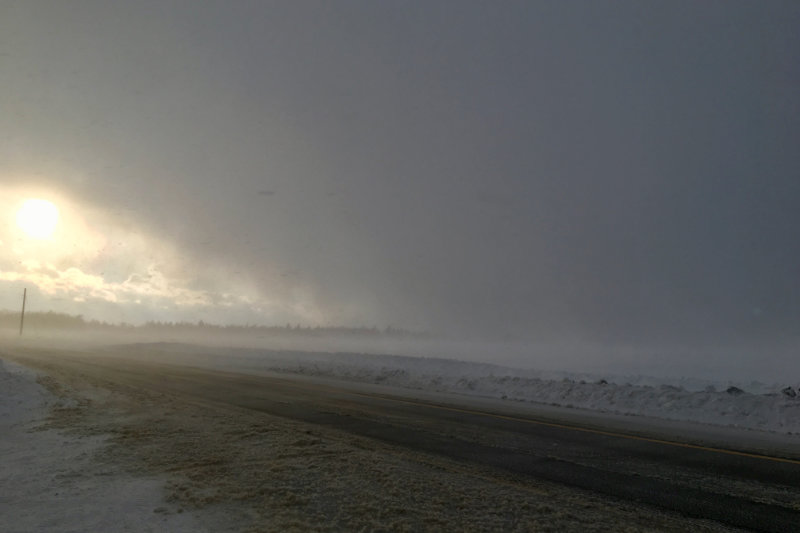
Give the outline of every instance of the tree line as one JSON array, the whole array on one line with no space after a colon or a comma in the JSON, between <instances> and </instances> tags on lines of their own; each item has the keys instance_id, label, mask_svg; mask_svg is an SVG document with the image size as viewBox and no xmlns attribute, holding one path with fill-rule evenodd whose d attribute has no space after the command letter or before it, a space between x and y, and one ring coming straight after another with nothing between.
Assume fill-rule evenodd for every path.
<instances>
[{"instance_id":1,"label":"tree line","mask_svg":"<svg viewBox=\"0 0 800 533\"><path fill-rule=\"evenodd\" d=\"M396 327L390 325L382 328L362 326L355 327L341 326L314 326L288 323L284 325L237 325L233 324L225 325L209 323L202 320L196 322L182 321L149 321L139 325L134 325L123 322L113 323L85 318L81 315L74 315L49 311L47 312L29 312L25 314L25 330L36 332L56 331L67 332L100 332L105 333L124 332L129 333L133 332L167 334L187 334L192 333L261 336L327 336L388 338L428 338L430 334ZM20 317L18 312L0 311L0 330L18 330Z\"/></svg>"}]
</instances>

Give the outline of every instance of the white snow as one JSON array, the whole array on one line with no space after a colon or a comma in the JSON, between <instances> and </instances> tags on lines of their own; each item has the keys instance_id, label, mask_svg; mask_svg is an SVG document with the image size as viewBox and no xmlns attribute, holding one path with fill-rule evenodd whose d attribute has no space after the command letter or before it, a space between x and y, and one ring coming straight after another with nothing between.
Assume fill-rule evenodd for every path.
<instances>
[{"instance_id":1,"label":"white snow","mask_svg":"<svg viewBox=\"0 0 800 533\"><path fill-rule=\"evenodd\" d=\"M71 435L59 430L44 428L50 408L70 409L69 404L51 394L36 382L36 375L32 370L0 359L0 456L2 463L0 470L0 531L7 533L36 531L41 532L86 532L205 531L203 525L192 513L162 514L164 480L144 477L134 477L122 471L121 466L97 461L97 454L103 450L105 437Z\"/></svg>"}]
</instances>

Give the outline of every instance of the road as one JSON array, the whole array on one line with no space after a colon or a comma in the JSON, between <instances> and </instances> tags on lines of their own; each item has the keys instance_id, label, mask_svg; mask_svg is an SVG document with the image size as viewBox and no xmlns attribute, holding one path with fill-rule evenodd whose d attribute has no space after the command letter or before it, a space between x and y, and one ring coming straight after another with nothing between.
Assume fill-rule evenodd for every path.
<instances>
[{"instance_id":1,"label":"road","mask_svg":"<svg viewBox=\"0 0 800 533\"><path fill-rule=\"evenodd\" d=\"M380 393L286 377L243 374L117 358L105 358L66 352L51 357L40 351L15 351L13 358L36 366L42 362L107 382L180 396L197 404L233 406L327 427L410 449L545 480L702 519L756 531L796 531L800 526L800 461L795 457L774 457L731 449L694 445L674 439L654 438L595 427L582 427L570 421L493 410L487 411L459 405L451 398L445 403Z\"/></svg>"}]
</instances>

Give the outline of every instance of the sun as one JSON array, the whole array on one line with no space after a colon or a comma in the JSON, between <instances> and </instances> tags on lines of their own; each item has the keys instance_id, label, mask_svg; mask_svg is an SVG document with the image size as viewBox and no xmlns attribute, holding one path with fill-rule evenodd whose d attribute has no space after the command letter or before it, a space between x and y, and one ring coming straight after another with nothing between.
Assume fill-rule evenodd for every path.
<instances>
[{"instance_id":1,"label":"sun","mask_svg":"<svg viewBox=\"0 0 800 533\"><path fill-rule=\"evenodd\" d=\"M18 226L30 237L38 239L48 239L53 235L59 220L59 210L53 203L42 199L27 199L17 213L16 221Z\"/></svg>"}]
</instances>

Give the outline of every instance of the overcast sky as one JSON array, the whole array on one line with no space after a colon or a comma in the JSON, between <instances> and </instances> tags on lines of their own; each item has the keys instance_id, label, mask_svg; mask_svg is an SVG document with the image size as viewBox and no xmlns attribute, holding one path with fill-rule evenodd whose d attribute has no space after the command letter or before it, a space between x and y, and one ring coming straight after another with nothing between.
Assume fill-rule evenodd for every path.
<instances>
[{"instance_id":1,"label":"overcast sky","mask_svg":"<svg viewBox=\"0 0 800 533\"><path fill-rule=\"evenodd\" d=\"M403 1L49 2L0 0L0 187L6 224L0 238L0 306L16 309L23 285L32 291L34 309L56 309L108 320L182 319L221 322L387 325L504 338L632 339L650 341L797 335L800 322L800 3L759 1ZM12 223L20 201L30 197L49 199L60 208L62 227L49 242L33 242Z\"/></svg>"}]
</instances>

